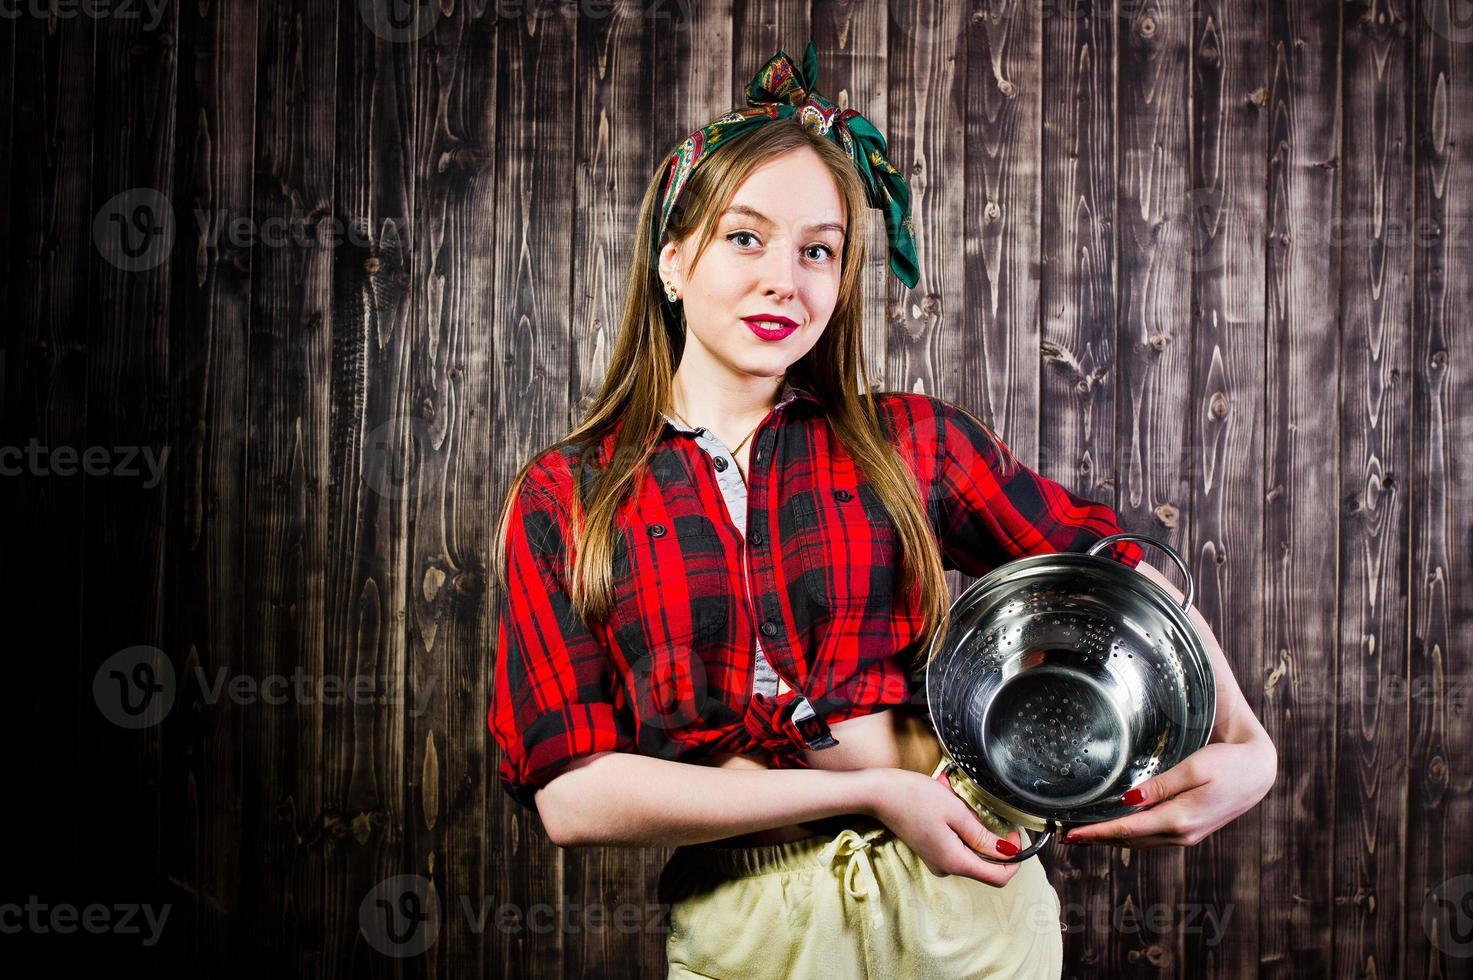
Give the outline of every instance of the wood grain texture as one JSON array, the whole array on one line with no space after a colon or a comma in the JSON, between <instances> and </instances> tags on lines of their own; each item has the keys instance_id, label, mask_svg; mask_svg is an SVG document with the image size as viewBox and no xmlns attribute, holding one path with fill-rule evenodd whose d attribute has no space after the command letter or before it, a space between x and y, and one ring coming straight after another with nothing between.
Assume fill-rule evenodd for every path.
<instances>
[{"instance_id":1,"label":"wood grain texture","mask_svg":"<svg viewBox=\"0 0 1473 980\"><path fill-rule=\"evenodd\" d=\"M1473 96L1473 33L1468 30L1466 6L1428 0L1418 5L1416 30L1414 182L1415 243L1411 355L1410 564L1408 629L1409 723L1406 800L1404 975L1417 978L1473 976L1473 950L1468 947L1467 917L1456 918L1457 908L1473 888L1467 829L1473 826L1473 766L1465 749L1473 740L1473 558L1466 544L1473 539L1473 468L1466 450L1473 442L1473 407L1467 386L1468 313L1473 296L1473 125L1467 108Z\"/></svg>"},{"instance_id":2,"label":"wood grain texture","mask_svg":"<svg viewBox=\"0 0 1473 980\"><path fill-rule=\"evenodd\" d=\"M981 4L967 19L965 47L963 251L966 303L959 323L963 339L962 362L968 369L962 382L970 407L1001 434L1020 459L1036 463L1038 444L1036 405L1039 397L1039 228L1031 218L1039 212L1042 124L1042 21L1037 7L1018 1Z\"/></svg>"},{"instance_id":3,"label":"wood grain texture","mask_svg":"<svg viewBox=\"0 0 1473 980\"><path fill-rule=\"evenodd\" d=\"M334 12L318 7L301 15L293 5L273 0L260 6L257 28L254 217L264 229L273 218L300 232L257 249L253 257L250 421L247 496L252 509L247 525L247 596L257 597L252 621L259 650L282 671L299 670L312 677L324 677L328 658L332 427L333 336L334 236L344 230L335 202L336 100L324 95L336 82L336 21ZM268 759L262 761L278 774L257 806L269 807L274 820L266 858L275 889L271 905L290 909L277 928L280 968L316 977L331 971L324 955L325 862L330 840L324 805L324 704L299 701L254 719L267 730Z\"/></svg>"},{"instance_id":4,"label":"wood grain texture","mask_svg":"<svg viewBox=\"0 0 1473 980\"><path fill-rule=\"evenodd\" d=\"M1116 192L1116 31L1113 4L1097 0L1073 0L1043 9L1042 42L1040 242L1040 369L1038 406L1039 472L1117 509L1116 403L1115 230ZM1064 958L1066 977L1101 976L1109 955L1110 931L1098 929L1096 910L1111 908L1111 854L1104 848L1079 848L1054 846L1046 863L1065 912Z\"/></svg>"},{"instance_id":5,"label":"wood grain texture","mask_svg":"<svg viewBox=\"0 0 1473 980\"><path fill-rule=\"evenodd\" d=\"M1264 337L1267 92L1267 5L1205 2L1198 3L1192 27L1192 134L1190 188L1180 210L1188 219L1188 246L1192 261L1193 383L1189 402L1198 430L1189 448L1191 459L1193 537L1187 557L1196 583L1196 604L1221 644L1250 707L1261 716L1260 646L1265 608L1261 567L1263 512L1262 366ZM1187 976L1252 977L1258 974L1258 905L1263 811L1259 807L1185 852L1183 894L1202 909L1181 937L1182 973ZM1222 927L1208 927L1207 911Z\"/></svg>"},{"instance_id":6,"label":"wood grain texture","mask_svg":"<svg viewBox=\"0 0 1473 980\"><path fill-rule=\"evenodd\" d=\"M161 453L171 440L171 266L167 244L169 212L165 199L175 184L179 10L170 7L151 30L139 19L97 19L92 40L94 94L90 210L124 216L127 230L91 253L85 314L88 336L85 366L86 443L109 447L150 447ZM100 479L87 488L83 518L85 566L77 581L85 603L81 611L81 690L114 652L140 644L167 649L174 631L165 571L170 551L167 514L188 483L179 477L149 487L143 479ZM163 865L165 821L167 756L172 747L174 717L118 738L121 730L97 712L79 712L79 756L93 773L78 804L82 815L97 809L127 815L104 825L83 820L74 851L79 866L97 868L110 889L127 889L144 901L161 904L173 891L158 871ZM158 972L162 950L156 946L125 951L115 965L123 972Z\"/></svg>"},{"instance_id":7,"label":"wood grain texture","mask_svg":"<svg viewBox=\"0 0 1473 980\"><path fill-rule=\"evenodd\" d=\"M162 19L34 15L0 18L0 111L5 333L0 349L0 468L28 446L169 449L162 481L22 468L0 474L0 503L13 518L0 549L0 599L12 622L40 622L48 639L20 656L12 807L26 823L8 883L51 901L170 903L170 919L155 947L104 935L11 937L52 957L143 976L660 976L669 922L656 888L668 849L560 849L496 784L499 753L485 727L496 632L491 530L511 474L575 423L607 371L643 186L676 141L741 101L741 88L774 51L818 44L821 92L873 120L912 187L922 281L909 291L892 278L878 212L865 276L867 364L878 385L946 397L988 420L1027 464L1184 552L1203 612L1279 751L1280 777L1266 801L1191 849L1046 848L1041 858L1062 900L1066 977L1471 976L1473 963L1456 906L1472 890L1473 564L1473 413L1462 377L1473 284L1473 40L1465 0L1047 0L838 0L470 4L240 0L166 6ZM158 647L175 675L171 710L143 730L120 729L92 685L109 657L136 644ZM366 683L374 697L240 698L215 684L279 676ZM418 927L400 881L421 882L437 912ZM174 239L155 254L121 247L157 242L161 199L174 216Z\"/></svg>"},{"instance_id":8,"label":"wood grain texture","mask_svg":"<svg viewBox=\"0 0 1473 980\"><path fill-rule=\"evenodd\" d=\"M308 591L302 578L322 569L321 549L294 558L281 539L287 506L274 496L290 497L288 422L277 428L265 406L276 403L276 384L304 363L288 344L252 344L254 309L282 310L275 294L255 302L253 283L281 289L291 281L269 258L280 251L256 236L254 127L256 118L257 4L250 2L227 7L186 4L179 8L180 52L174 200L176 243L168 350L170 431L175 454L168 515L168 605L176 611L167 648L184 654L177 703L191 705L169 763L185 776L166 784L173 790L163 821L167 874L194 899L176 926L191 933L191 947L177 951L165 972L182 971L201 961L220 971L239 958L266 973L286 971L304 959L294 927L302 898L308 899L309 916L319 909L317 888L305 897L294 890L295 840L281 819L281 798L298 796L292 710L263 710L263 703L224 695L219 678L289 676L296 664L311 663L300 643L282 640L295 632L289 606L276 597ZM241 371L252 349L271 358L258 372ZM240 948L239 922L268 941ZM270 869L258 876L241 865L252 854ZM299 382L289 387L293 395L310 389ZM260 279L254 276L256 256L263 259Z\"/></svg>"},{"instance_id":9,"label":"wood grain texture","mask_svg":"<svg viewBox=\"0 0 1473 980\"><path fill-rule=\"evenodd\" d=\"M403 451L408 548L407 603L408 655L401 690L407 706L408 797L405 808L408 867L431 882L440 907L437 940L404 971L425 976L477 977L486 973L493 934L488 927L490 854L484 830L495 784L485 782L489 753L484 739L489 688L483 667L485 651L494 645L488 550L498 502L491 489L493 436L489 389L474 380L492 375L495 263L496 21L461 7L443 13L419 42L414 121L416 154L411 287L410 417Z\"/></svg>"},{"instance_id":10,"label":"wood grain texture","mask_svg":"<svg viewBox=\"0 0 1473 980\"><path fill-rule=\"evenodd\" d=\"M522 461L569 430L572 413L572 370L576 340L570 306L574 210L575 128L568 124L568 108L574 104L575 24L560 17L550 17L498 22L497 155L493 344L499 367L491 417L496 439L493 486L503 493ZM577 901L565 892L564 866L568 853L552 846L538 820L500 793L500 816L492 832L492 895L519 910L516 925L491 948L487 973L505 977L540 977L560 972L576 935L528 921L534 903Z\"/></svg>"},{"instance_id":11,"label":"wood grain texture","mask_svg":"<svg viewBox=\"0 0 1473 980\"><path fill-rule=\"evenodd\" d=\"M1405 699L1409 549L1407 495L1403 489L1410 458L1412 151L1412 56L1407 4L1393 0L1373 0L1344 6L1344 196L1358 206L1342 208L1337 243L1341 268L1339 499L1339 683L1343 696L1336 699L1333 970L1368 977L1395 974L1403 960L1403 847L1406 839L1407 719Z\"/></svg>"},{"instance_id":12,"label":"wood grain texture","mask_svg":"<svg viewBox=\"0 0 1473 980\"><path fill-rule=\"evenodd\" d=\"M1190 403L1194 325L1190 312L1193 231L1182 202L1190 200L1191 78L1189 68L1193 21L1190 3L1152 2L1119 8L1116 23L1119 56L1118 79L1117 317L1118 381L1115 420L1120 469L1117 511L1124 526L1138 529L1185 553L1190 550L1195 421L1184 423L1182 405ZM1180 971L1179 927L1185 925L1182 852L1176 848L1122 849L1112 869L1113 907L1125 920L1148 923L1134 932L1123 930L1113 945L1107 969L1112 976L1170 976ZM1169 557L1147 553L1147 561L1170 570ZM1184 587L1177 571L1166 573Z\"/></svg>"},{"instance_id":13,"label":"wood grain texture","mask_svg":"<svg viewBox=\"0 0 1473 980\"><path fill-rule=\"evenodd\" d=\"M815 0L811 8L812 27L810 34L820 55L819 92L845 108L855 108L882 133L889 134L886 48L890 21L885 4L857 2L853 0ZM869 209L870 228L867 263L863 281L863 316L866 369L877 390L885 376L886 339L885 298L894 275L889 270L889 240L883 216L878 210Z\"/></svg>"},{"instance_id":14,"label":"wood grain texture","mask_svg":"<svg viewBox=\"0 0 1473 980\"><path fill-rule=\"evenodd\" d=\"M360 915L365 899L400 874L426 874L404 854L411 757L406 744L408 705L387 695L402 688L409 651L404 625L408 592L408 455L415 409L410 404L412 270L419 229L413 227L419 135L415 127L418 46L412 32L399 34L364 16L359 6L338 6L334 131L333 213L356 233L346 237L332 264L332 351L327 393L331 422L330 440L324 676L363 680L373 697L347 697L322 707L323 921L322 958L328 973L365 958L385 956L389 909L370 899L368 916Z\"/></svg>"},{"instance_id":15,"label":"wood grain texture","mask_svg":"<svg viewBox=\"0 0 1473 980\"><path fill-rule=\"evenodd\" d=\"M1267 583L1264 653L1267 658L1262 720L1280 755L1279 789L1264 805L1261 972L1273 976L1329 975L1331 970L1332 880L1333 826L1325 825L1334 801L1335 712L1323 682L1336 675L1338 598L1325 583L1338 580L1338 537L1326 530L1327 503L1336 492L1338 371L1337 314L1340 263L1329 232L1341 213L1340 8L1310 3L1274 6L1270 14L1269 163L1265 445L1266 499L1264 543Z\"/></svg>"}]
</instances>

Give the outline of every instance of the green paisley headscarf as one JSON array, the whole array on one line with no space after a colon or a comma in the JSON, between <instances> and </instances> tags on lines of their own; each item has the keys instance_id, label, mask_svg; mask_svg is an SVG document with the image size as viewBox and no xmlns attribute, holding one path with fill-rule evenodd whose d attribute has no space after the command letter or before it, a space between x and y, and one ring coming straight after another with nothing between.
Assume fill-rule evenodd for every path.
<instances>
[{"instance_id":1,"label":"green paisley headscarf","mask_svg":"<svg viewBox=\"0 0 1473 980\"><path fill-rule=\"evenodd\" d=\"M914 288L920 275L910 212L910 189L902 174L887 160L888 146L884 136L855 109L844 109L817 93L818 66L814 42L808 42L800 70L783 50L779 50L745 88L748 108L736 109L688 136L663 164L663 186L654 245L658 252L673 206L697 165L717 148L766 123L795 116L807 130L832 139L846 151L865 185L870 206L883 212L888 235L890 268L907 287Z\"/></svg>"}]
</instances>

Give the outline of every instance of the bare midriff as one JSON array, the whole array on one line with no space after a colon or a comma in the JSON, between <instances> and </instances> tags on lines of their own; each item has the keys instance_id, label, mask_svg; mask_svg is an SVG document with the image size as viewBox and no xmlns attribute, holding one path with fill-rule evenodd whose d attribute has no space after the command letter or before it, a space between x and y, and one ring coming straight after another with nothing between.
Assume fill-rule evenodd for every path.
<instances>
[{"instance_id":1,"label":"bare midriff","mask_svg":"<svg viewBox=\"0 0 1473 980\"><path fill-rule=\"evenodd\" d=\"M941 760L943 750L922 708L888 708L831 725L830 729L839 744L823 750L806 750L805 758L809 768L829 770L852 770L868 768L903 768L929 775ZM799 823L710 842L704 846L720 847L757 846L796 841L823 831L813 823ZM718 752L707 763L724 768L770 768L764 757Z\"/></svg>"}]
</instances>

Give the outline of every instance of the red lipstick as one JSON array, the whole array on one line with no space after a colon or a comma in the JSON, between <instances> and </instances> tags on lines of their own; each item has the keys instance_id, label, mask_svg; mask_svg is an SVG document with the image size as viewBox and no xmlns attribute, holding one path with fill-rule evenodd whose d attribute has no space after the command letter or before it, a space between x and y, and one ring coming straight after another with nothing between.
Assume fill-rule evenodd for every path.
<instances>
[{"instance_id":1,"label":"red lipstick","mask_svg":"<svg viewBox=\"0 0 1473 980\"><path fill-rule=\"evenodd\" d=\"M764 340L775 341L783 339L792 334L797 328L797 323L789 318L773 314L764 314L742 318L755 335Z\"/></svg>"}]
</instances>

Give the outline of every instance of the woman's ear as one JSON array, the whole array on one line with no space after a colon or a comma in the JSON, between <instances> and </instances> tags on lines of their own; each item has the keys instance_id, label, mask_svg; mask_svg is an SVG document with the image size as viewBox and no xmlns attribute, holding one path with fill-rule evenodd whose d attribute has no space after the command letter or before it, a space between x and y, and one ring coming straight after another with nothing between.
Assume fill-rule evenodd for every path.
<instances>
[{"instance_id":1,"label":"woman's ear","mask_svg":"<svg viewBox=\"0 0 1473 980\"><path fill-rule=\"evenodd\" d=\"M659 255L659 275L662 282L674 287L678 293L683 291L683 284L678 246L672 241L667 241L661 249Z\"/></svg>"}]
</instances>

